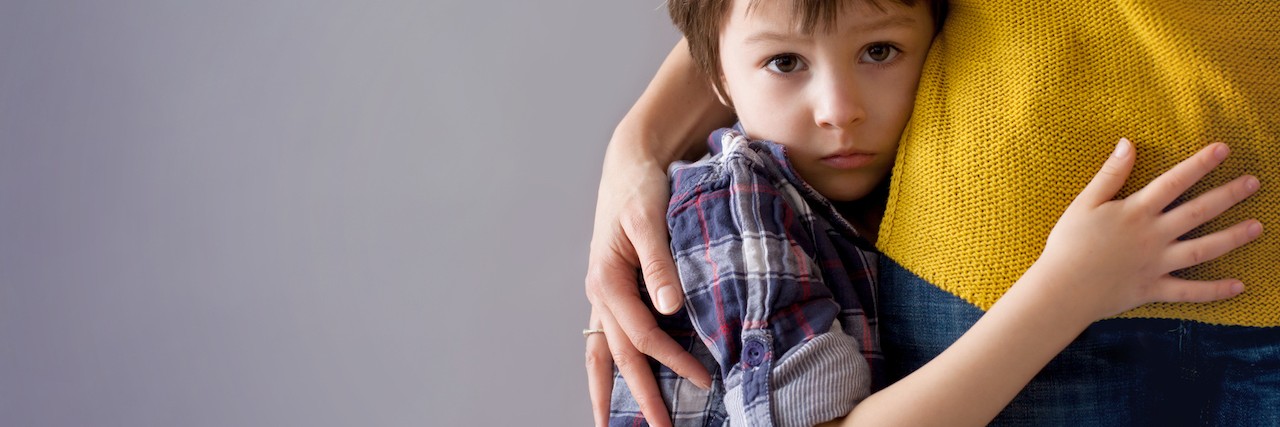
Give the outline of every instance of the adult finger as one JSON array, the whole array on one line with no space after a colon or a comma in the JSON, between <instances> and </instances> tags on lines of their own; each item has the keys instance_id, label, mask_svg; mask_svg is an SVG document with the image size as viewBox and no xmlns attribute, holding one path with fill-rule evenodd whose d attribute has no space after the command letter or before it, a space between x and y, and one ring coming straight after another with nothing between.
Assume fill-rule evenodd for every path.
<instances>
[{"instance_id":1,"label":"adult finger","mask_svg":"<svg viewBox=\"0 0 1280 427\"><path fill-rule=\"evenodd\" d=\"M598 313L606 332L612 358L617 368L626 382L628 388L650 426L659 427L672 425L655 377L646 357L633 347L623 331L609 313L603 311Z\"/></svg>"},{"instance_id":2,"label":"adult finger","mask_svg":"<svg viewBox=\"0 0 1280 427\"><path fill-rule=\"evenodd\" d=\"M1177 198L1221 163L1228 155L1230 151L1227 145L1223 143L1213 143L1181 162L1159 176L1146 186L1129 197L1130 200L1134 200L1155 211L1162 211Z\"/></svg>"},{"instance_id":3,"label":"adult finger","mask_svg":"<svg viewBox=\"0 0 1280 427\"><path fill-rule=\"evenodd\" d=\"M632 245L639 260L642 273L652 301L660 313L669 314L676 313L684 302L674 261L670 251L670 246L664 212L659 208L646 207L638 211L643 214L624 214L620 219L623 230Z\"/></svg>"},{"instance_id":4,"label":"adult finger","mask_svg":"<svg viewBox=\"0 0 1280 427\"><path fill-rule=\"evenodd\" d=\"M588 379L589 394L596 427L602 427L607 426L613 385L613 362L608 345L603 333L591 333L586 335L586 367ZM591 330L601 328L601 322L597 319L594 308L588 325Z\"/></svg>"},{"instance_id":5,"label":"adult finger","mask_svg":"<svg viewBox=\"0 0 1280 427\"><path fill-rule=\"evenodd\" d=\"M1096 206L1106 202L1112 200L1123 186L1128 178L1133 166L1135 155L1135 151L1131 142L1125 138L1121 138L1117 144L1112 154L1104 163L1100 169L1076 198L1076 203L1083 203L1089 206Z\"/></svg>"},{"instance_id":6,"label":"adult finger","mask_svg":"<svg viewBox=\"0 0 1280 427\"><path fill-rule=\"evenodd\" d=\"M1204 193L1192 200L1181 205L1164 215L1161 221L1165 223L1174 234L1182 235L1218 216L1256 192L1261 185L1256 177L1246 175Z\"/></svg>"},{"instance_id":7,"label":"adult finger","mask_svg":"<svg viewBox=\"0 0 1280 427\"><path fill-rule=\"evenodd\" d=\"M1226 299L1239 295L1244 289L1243 283L1235 279L1223 279L1211 281L1193 281L1166 276L1157 281L1151 290L1150 301L1155 302L1208 302Z\"/></svg>"},{"instance_id":8,"label":"adult finger","mask_svg":"<svg viewBox=\"0 0 1280 427\"><path fill-rule=\"evenodd\" d=\"M710 388L711 378L705 367L684 348L674 341L668 333L660 328L651 314L637 295L619 295L603 298L608 302L610 321L614 322L622 334L617 336L613 331L606 330L609 335L611 349L617 350L612 338L626 336L628 346L639 352L654 358L660 363L672 369L676 374L688 379L696 385L703 388Z\"/></svg>"},{"instance_id":9,"label":"adult finger","mask_svg":"<svg viewBox=\"0 0 1280 427\"><path fill-rule=\"evenodd\" d=\"M608 315L609 319L617 324L622 333L617 335L607 330L610 340L610 348L616 351L619 347L614 343L625 338L629 347L651 357L701 388L710 388L711 375L702 364L658 326L652 313L640 297L634 269L615 263L601 263L602 268L594 269L589 275L588 281L601 281L607 284L595 287L588 285L588 292L597 292L590 297L602 320Z\"/></svg>"},{"instance_id":10,"label":"adult finger","mask_svg":"<svg viewBox=\"0 0 1280 427\"><path fill-rule=\"evenodd\" d=\"M1172 271L1187 268L1219 257L1254 240L1261 235L1263 228L1261 223L1256 220L1246 220L1227 229L1218 231L1208 235L1174 244L1169 251L1167 270Z\"/></svg>"}]
</instances>

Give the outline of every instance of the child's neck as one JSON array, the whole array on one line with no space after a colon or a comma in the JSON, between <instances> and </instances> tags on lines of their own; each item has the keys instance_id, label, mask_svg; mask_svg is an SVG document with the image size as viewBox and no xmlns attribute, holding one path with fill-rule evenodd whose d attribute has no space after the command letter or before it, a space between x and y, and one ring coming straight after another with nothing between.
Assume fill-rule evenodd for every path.
<instances>
[{"instance_id":1,"label":"child's neck","mask_svg":"<svg viewBox=\"0 0 1280 427\"><path fill-rule=\"evenodd\" d=\"M874 188L872 192L861 198L856 200L842 202L830 201L840 214L851 224L861 237L874 245L877 241L879 226L883 218L888 196L888 179Z\"/></svg>"}]
</instances>

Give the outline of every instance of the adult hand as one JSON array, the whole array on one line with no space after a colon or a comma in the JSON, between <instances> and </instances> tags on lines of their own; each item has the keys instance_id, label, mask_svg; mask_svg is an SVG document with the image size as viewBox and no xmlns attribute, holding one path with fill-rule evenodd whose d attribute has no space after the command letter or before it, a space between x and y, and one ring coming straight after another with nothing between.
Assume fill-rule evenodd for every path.
<instances>
[{"instance_id":1,"label":"adult hand","mask_svg":"<svg viewBox=\"0 0 1280 427\"><path fill-rule=\"evenodd\" d=\"M640 297L637 270L641 270L652 300L662 313L675 313L683 303L683 296L670 250L665 218L669 189L664 163L650 160L634 151L627 151L614 141L606 154L599 192L586 281L586 294L592 305L591 327L605 329L606 341L592 335L588 337L586 355L589 386L593 411L597 425L606 425L613 382L612 365L616 365L649 423L655 426L670 425L668 413L645 354L649 355L695 384L705 388L711 385L710 375L700 363L658 326L653 316Z\"/></svg>"}]
</instances>

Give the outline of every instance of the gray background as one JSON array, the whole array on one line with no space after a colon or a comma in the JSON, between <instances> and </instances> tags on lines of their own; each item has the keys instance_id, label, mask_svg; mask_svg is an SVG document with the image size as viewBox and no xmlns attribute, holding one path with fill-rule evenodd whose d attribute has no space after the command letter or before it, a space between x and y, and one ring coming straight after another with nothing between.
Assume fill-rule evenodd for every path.
<instances>
[{"instance_id":1,"label":"gray background","mask_svg":"<svg viewBox=\"0 0 1280 427\"><path fill-rule=\"evenodd\" d=\"M0 1L0 426L317 426L588 425L581 335L589 311L581 288L600 161L608 136L676 39L659 0L354 1Z\"/></svg>"}]
</instances>

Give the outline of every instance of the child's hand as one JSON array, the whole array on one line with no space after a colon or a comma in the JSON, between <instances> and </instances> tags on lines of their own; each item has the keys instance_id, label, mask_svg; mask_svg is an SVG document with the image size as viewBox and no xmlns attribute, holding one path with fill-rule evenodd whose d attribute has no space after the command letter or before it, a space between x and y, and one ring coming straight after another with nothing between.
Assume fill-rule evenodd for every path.
<instances>
[{"instance_id":1,"label":"child's hand","mask_svg":"<svg viewBox=\"0 0 1280 427\"><path fill-rule=\"evenodd\" d=\"M1211 190L1169 211L1164 211L1172 202L1226 158L1229 150L1225 143L1212 144L1158 177L1145 187L1124 199L1114 199L1133 167L1135 153L1129 140L1121 139L1115 151L1095 177L1068 207L1048 237L1046 248L1031 269L1044 277L1054 278L1048 282L1057 296L1075 312L1088 317L1089 322L1114 315L1149 302L1206 302L1234 297L1243 291L1243 283L1227 278L1211 281L1191 281L1172 277L1169 273L1214 259L1257 238L1262 233L1262 224L1252 218L1224 230L1191 240L1178 240L1186 233L1212 219L1256 192L1260 185L1256 177L1246 175Z\"/></svg>"}]
</instances>

